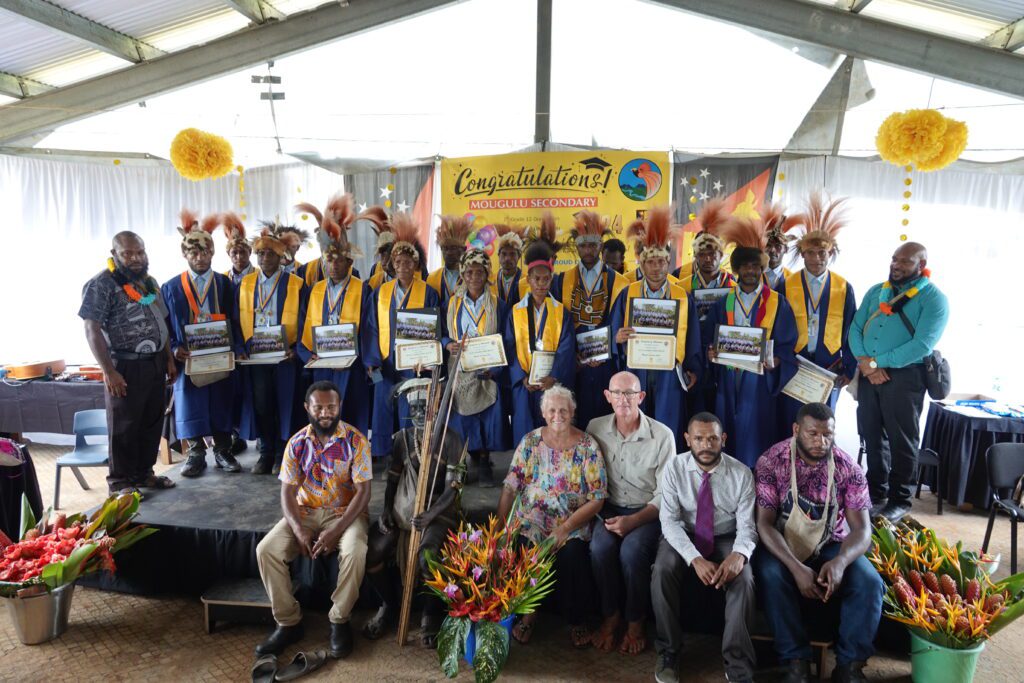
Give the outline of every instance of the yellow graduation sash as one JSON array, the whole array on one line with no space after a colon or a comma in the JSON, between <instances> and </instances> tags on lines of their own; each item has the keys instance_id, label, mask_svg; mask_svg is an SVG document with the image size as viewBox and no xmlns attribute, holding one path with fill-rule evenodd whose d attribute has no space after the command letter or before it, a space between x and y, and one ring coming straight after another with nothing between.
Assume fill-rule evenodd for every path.
<instances>
[{"instance_id":1,"label":"yellow graduation sash","mask_svg":"<svg viewBox=\"0 0 1024 683\"><path fill-rule=\"evenodd\" d=\"M288 276L286 297L283 310L280 317L281 323L285 329L289 345L296 343L298 329L298 313L301 290L304 284L303 279L288 273L282 274ZM244 277L240 284L239 296L240 324L244 341L248 341L252 336L253 332L254 310L254 295L258 279L259 271L255 271Z\"/></svg>"},{"instance_id":2,"label":"yellow graduation sash","mask_svg":"<svg viewBox=\"0 0 1024 683\"><path fill-rule=\"evenodd\" d=\"M768 291L768 296L765 300L764 309L764 314L761 316L761 309L758 309L758 316L762 319L754 325L766 329L766 339L771 338L772 333L777 314L779 302L779 296L777 291L770 289L765 283L763 291ZM730 325L735 325L735 316L733 308L730 307L730 302L735 302L738 298L739 285L737 284L732 287L733 291L727 299L726 311L727 315L727 323ZM757 295L760 298L762 294Z\"/></svg>"},{"instance_id":3,"label":"yellow graduation sash","mask_svg":"<svg viewBox=\"0 0 1024 683\"><path fill-rule=\"evenodd\" d=\"M379 348L383 359L387 359L390 355L391 339L390 317L391 307L397 280L392 280L381 285L378 295L377 310ZM410 290L407 294L406 309L424 308L427 284L420 280L414 279L410 286Z\"/></svg>"},{"instance_id":4,"label":"yellow graduation sash","mask_svg":"<svg viewBox=\"0 0 1024 683\"><path fill-rule=\"evenodd\" d=\"M311 261L305 264L305 271L304 275L305 283L307 286L311 287L320 281L324 279L322 258L319 258L314 261Z\"/></svg>"},{"instance_id":5,"label":"yellow graduation sash","mask_svg":"<svg viewBox=\"0 0 1024 683\"><path fill-rule=\"evenodd\" d=\"M520 365L524 372L529 373L531 368L532 360L532 350L529 338L529 316L534 305L532 297L524 301L520 301L513 309L513 318L517 355ZM545 301L546 312L544 329L542 335L542 339L545 351L555 352L559 344L565 309L562 305L549 296Z\"/></svg>"},{"instance_id":6,"label":"yellow graduation sash","mask_svg":"<svg viewBox=\"0 0 1024 683\"><path fill-rule=\"evenodd\" d=\"M669 294L672 299L678 299L680 303L676 332L677 347L676 354L677 362L681 363L685 360L686 348L686 341L688 322L688 295L682 287L669 282ZM643 294L644 280L630 285L626 294L627 299L623 324L628 324L631 302L635 298L645 298Z\"/></svg>"},{"instance_id":7,"label":"yellow graduation sash","mask_svg":"<svg viewBox=\"0 0 1024 683\"><path fill-rule=\"evenodd\" d=\"M383 282L384 278L386 274L383 268L378 267L370 277L367 283L371 290L375 290L379 288ZM422 280L422 276L418 269L414 274L414 280Z\"/></svg>"},{"instance_id":8,"label":"yellow graduation sash","mask_svg":"<svg viewBox=\"0 0 1024 683\"><path fill-rule=\"evenodd\" d=\"M830 353L835 354L841 348L844 310L847 284L845 280L833 272L829 272L829 309L826 317L822 341ZM809 318L804 286L804 270L790 275L786 278L786 296L794 313L798 334L795 350L796 354L807 347Z\"/></svg>"},{"instance_id":9,"label":"yellow graduation sash","mask_svg":"<svg viewBox=\"0 0 1024 683\"><path fill-rule=\"evenodd\" d=\"M303 332L302 343L307 349L314 350L312 334L312 329L323 324L323 304L327 289L328 280L324 279L316 283L311 290ZM351 277L345 293L339 317L339 323L354 323L358 334L361 312L361 305L364 283L359 279Z\"/></svg>"}]
</instances>

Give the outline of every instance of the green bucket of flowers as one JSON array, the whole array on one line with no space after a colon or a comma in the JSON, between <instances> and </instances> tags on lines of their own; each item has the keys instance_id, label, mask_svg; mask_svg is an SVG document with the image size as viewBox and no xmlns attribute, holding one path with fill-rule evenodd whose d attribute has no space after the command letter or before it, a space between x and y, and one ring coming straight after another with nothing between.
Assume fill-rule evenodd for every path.
<instances>
[{"instance_id":1,"label":"green bucket of flowers","mask_svg":"<svg viewBox=\"0 0 1024 683\"><path fill-rule=\"evenodd\" d=\"M912 676L914 683L969 683L973 680L976 664L986 640L1024 613L1024 572L993 583L979 553L963 550L962 542L952 545L911 518L905 518L898 527L884 521L873 530L873 543L868 557L886 583L885 616L906 625L911 635Z\"/></svg>"}]
</instances>

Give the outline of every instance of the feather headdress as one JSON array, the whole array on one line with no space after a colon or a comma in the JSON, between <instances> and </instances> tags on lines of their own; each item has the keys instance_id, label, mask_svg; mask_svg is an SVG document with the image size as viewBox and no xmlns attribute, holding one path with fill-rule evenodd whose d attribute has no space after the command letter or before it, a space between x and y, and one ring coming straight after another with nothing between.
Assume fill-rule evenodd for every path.
<instances>
[{"instance_id":1,"label":"feather headdress","mask_svg":"<svg viewBox=\"0 0 1024 683\"><path fill-rule=\"evenodd\" d=\"M557 225L554 215L549 211L545 211L540 222L539 226L527 228L524 240L527 249L535 243L540 242L545 243L553 254L557 254L566 244L557 241Z\"/></svg>"},{"instance_id":2,"label":"feather headdress","mask_svg":"<svg viewBox=\"0 0 1024 683\"><path fill-rule=\"evenodd\" d=\"M796 238L796 249L801 253L806 249L813 246L823 247L832 255L838 252L837 235L845 227L847 219L845 203L847 198L825 199L821 191L814 191L809 197L805 212L794 217L794 222L788 229L802 227L804 232Z\"/></svg>"},{"instance_id":3,"label":"feather headdress","mask_svg":"<svg viewBox=\"0 0 1024 683\"><path fill-rule=\"evenodd\" d=\"M337 193L330 198L322 214L316 207L308 203L301 203L296 205L295 209L313 215L319 223L315 234L322 254L326 256L330 251L349 258L362 255L361 251L349 242L346 234L357 217L354 210L354 202L351 194L345 193Z\"/></svg>"},{"instance_id":4,"label":"feather headdress","mask_svg":"<svg viewBox=\"0 0 1024 683\"><path fill-rule=\"evenodd\" d=\"M384 208L379 205L375 205L369 207L356 216L356 220L366 220L370 222L377 237L376 244L376 249L378 252L383 248L394 243L395 237L391 227L390 218Z\"/></svg>"},{"instance_id":5,"label":"feather headdress","mask_svg":"<svg viewBox=\"0 0 1024 683\"><path fill-rule=\"evenodd\" d=\"M203 249L213 249L213 242L212 235L221 221L220 214L212 214L207 216L200 222L196 213L184 207L180 213L180 225L177 230L182 237L181 248L183 252L195 247Z\"/></svg>"},{"instance_id":6,"label":"feather headdress","mask_svg":"<svg viewBox=\"0 0 1024 683\"><path fill-rule=\"evenodd\" d=\"M720 237L727 243L735 244L735 248L730 257L730 264L733 272L738 272L740 265L755 262L761 263L762 268L767 267L768 257L765 251L767 244L766 225L760 218L754 219L744 216L737 216L733 215L723 222L720 229Z\"/></svg>"},{"instance_id":7,"label":"feather headdress","mask_svg":"<svg viewBox=\"0 0 1024 683\"><path fill-rule=\"evenodd\" d=\"M589 238L596 239L599 243L604 236L612 234L609 226L610 222L609 218L587 210L582 210L574 215L575 220L574 225L570 231L570 235L573 240L578 240L582 238Z\"/></svg>"},{"instance_id":8,"label":"feather headdress","mask_svg":"<svg viewBox=\"0 0 1024 683\"><path fill-rule=\"evenodd\" d=\"M498 236L496 245L496 249L500 252L501 249L507 246L512 247L517 253L521 253L524 246L521 229L504 224L495 224L494 227Z\"/></svg>"},{"instance_id":9,"label":"feather headdress","mask_svg":"<svg viewBox=\"0 0 1024 683\"><path fill-rule=\"evenodd\" d=\"M390 220L390 226L394 236L394 242L391 253L392 260L402 252L409 256L418 264L420 261L419 240L420 228L411 214L402 212L393 214Z\"/></svg>"},{"instance_id":10,"label":"feather headdress","mask_svg":"<svg viewBox=\"0 0 1024 683\"><path fill-rule=\"evenodd\" d=\"M644 219L635 221L628 229L627 236L638 241L642 246L638 259L641 263L650 257L659 256L667 258L671 255L671 241L679 232L679 226L671 224L671 208L667 206L659 206L649 209Z\"/></svg>"},{"instance_id":11,"label":"feather headdress","mask_svg":"<svg viewBox=\"0 0 1024 683\"><path fill-rule=\"evenodd\" d=\"M760 210L761 220L765 225L766 245L774 241L788 247L794 238L786 233L801 221L801 217L793 215L787 216L785 207L779 202L769 203L765 202Z\"/></svg>"},{"instance_id":12,"label":"feather headdress","mask_svg":"<svg viewBox=\"0 0 1024 683\"><path fill-rule=\"evenodd\" d=\"M692 246L692 251L695 257L700 251L709 248L714 248L720 253L724 252L725 245L719 235L721 227L729 217L726 200L718 198L707 201L698 213L696 219L701 228L695 237Z\"/></svg>"},{"instance_id":13,"label":"feather headdress","mask_svg":"<svg viewBox=\"0 0 1024 683\"><path fill-rule=\"evenodd\" d=\"M252 247L246 239L246 230L242 219L236 214L232 212L227 212L221 215L221 223L225 235L227 239L227 251L237 246L244 248L251 252Z\"/></svg>"},{"instance_id":14,"label":"feather headdress","mask_svg":"<svg viewBox=\"0 0 1024 683\"><path fill-rule=\"evenodd\" d=\"M470 265L481 265L489 275L491 268L491 259L484 251L478 248L470 248L462 255L459 266L460 274L464 274Z\"/></svg>"},{"instance_id":15,"label":"feather headdress","mask_svg":"<svg viewBox=\"0 0 1024 683\"><path fill-rule=\"evenodd\" d=\"M260 221L261 227L260 231L252 240L253 250L258 252L262 249L270 249L283 258L288 255L288 248L280 234L280 228L276 222L266 221Z\"/></svg>"},{"instance_id":16,"label":"feather headdress","mask_svg":"<svg viewBox=\"0 0 1024 683\"><path fill-rule=\"evenodd\" d=\"M440 223L436 230L436 237L438 245L442 247L444 246L455 245L465 247L469 235L472 231L473 222L473 218L467 216L443 215L440 218Z\"/></svg>"}]
</instances>

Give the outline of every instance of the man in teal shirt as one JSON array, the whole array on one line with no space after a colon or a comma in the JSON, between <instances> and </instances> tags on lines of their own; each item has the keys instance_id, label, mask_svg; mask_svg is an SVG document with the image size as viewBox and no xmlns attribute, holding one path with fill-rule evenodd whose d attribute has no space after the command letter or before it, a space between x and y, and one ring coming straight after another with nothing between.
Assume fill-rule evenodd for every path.
<instances>
[{"instance_id":1,"label":"man in teal shirt","mask_svg":"<svg viewBox=\"0 0 1024 683\"><path fill-rule=\"evenodd\" d=\"M924 360L932 353L946 326L949 314L947 299L930 280L925 246L911 242L901 246L893 253L888 281L872 287L866 294L852 321L849 332L849 345L858 362L861 378L858 388L858 425L867 452L869 489L873 513L879 512L895 523L911 509L912 484L916 477L919 442L919 425L925 390Z\"/></svg>"}]
</instances>

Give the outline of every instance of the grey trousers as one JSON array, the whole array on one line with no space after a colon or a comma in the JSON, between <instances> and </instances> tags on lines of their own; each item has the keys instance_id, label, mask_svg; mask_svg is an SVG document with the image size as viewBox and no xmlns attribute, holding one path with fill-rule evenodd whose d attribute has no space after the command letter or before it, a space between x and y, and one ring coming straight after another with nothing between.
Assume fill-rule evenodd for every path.
<instances>
[{"instance_id":1,"label":"grey trousers","mask_svg":"<svg viewBox=\"0 0 1024 683\"><path fill-rule=\"evenodd\" d=\"M663 537L659 546L652 577L652 600L657 632L655 647L659 654L679 655L683 647L682 608L682 589L685 581L691 581L702 590L716 590L702 584L694 571ZM754 578L748 562L740 573L725 589L725 624L722 640L722 652L726 673L731 680L748 680L753 678L755 663L755 651L750 635L755 609ZM715 552L711 561L720 562L732 551L734 536L720 536L715 538Z\"/></svg>"}]
</instances>

